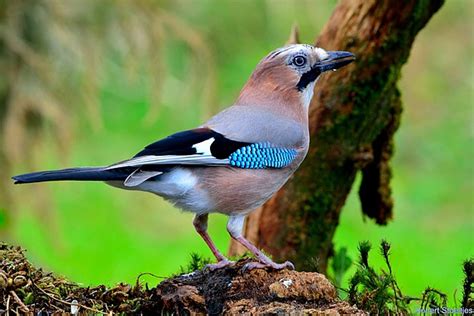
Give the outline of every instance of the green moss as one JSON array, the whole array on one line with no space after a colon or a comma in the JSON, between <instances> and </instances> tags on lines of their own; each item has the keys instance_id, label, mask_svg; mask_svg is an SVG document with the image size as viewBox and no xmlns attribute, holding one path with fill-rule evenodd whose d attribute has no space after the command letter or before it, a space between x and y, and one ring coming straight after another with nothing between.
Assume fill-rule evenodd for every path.
<instances>
[{"instance_id":1,"label":"green moss","mask_svg":"<svg viewBox=\"0 0 474 316\"><path fill-rule=\"evenodd\" d=\"M211 259L203 257L197 253L192 252L190 256L190 260L186 266L185 267L181 266L180 269L179 274L184 274L193 272L202 269L207 265L211 263Z\"/></svg>"}]
</instances>

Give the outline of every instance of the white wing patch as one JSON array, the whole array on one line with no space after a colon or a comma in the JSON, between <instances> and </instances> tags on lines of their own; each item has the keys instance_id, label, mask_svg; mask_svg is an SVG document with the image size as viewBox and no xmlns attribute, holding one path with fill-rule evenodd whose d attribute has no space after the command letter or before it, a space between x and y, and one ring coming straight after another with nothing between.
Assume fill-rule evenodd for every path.
<instances>
[{"instance_id":1,"label":"white wing patch","mask_svg":"<svg viewBox=\"0 0 474 316\"><path fill-rule=\"evenodd\" d=\"M213 137L199 143L193 145L192 147L196 149L196 153L198 154L211 155L211 152L210 147L215 140Z\"/></svg>"},{"instance_id":2,"label":"white wing patch","mask_svg":"<svg viewBox=\"0 0 474 316\"><path fill-rule=\"evenodd\" d=\"M148 165L197 165L220 166L229 164L229 159L218 159L212 156L210 147L215 140L214 136L206 140L191 146L196 150L196 154L186 155L152 155L140 156L108 166L106 169L113 169L129 167L138 167ZM142 182L138 183L139 184L146 181L146 177L152 177L158 175L151 172L144 172L137 168L129 177L125 182L125 186L128 183L135 183L141 179L145 178Z\"/></svg>"}]
</instances>

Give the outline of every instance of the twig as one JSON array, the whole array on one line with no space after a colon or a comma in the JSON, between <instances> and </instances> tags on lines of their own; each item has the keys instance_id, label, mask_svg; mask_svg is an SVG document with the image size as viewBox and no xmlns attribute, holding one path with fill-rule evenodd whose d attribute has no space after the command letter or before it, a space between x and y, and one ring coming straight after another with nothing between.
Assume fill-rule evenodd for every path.
<instances>
[{"instance_id":1,"label":"twig","mask_svg":"<svg viewBox=\"0 0 474 316\"><path fill-rule=\"evenodd\" d=\"M159 276L149 272L144 272L140 273L137 277L136 283L138 284L140 280L141 277L147 275L152 276L159 279L161 278L162 279L167 279L167 277Z\"/></svg>"},{"instance_id":2,"label":"twig","mask_svg":"<svg viewBox=\"0 0 474 316\"><path fill-rule=\"evenodd\" d=\"M8 295L6 306L6 315L9 316L9 311L10 299L10 295Z\"/></svg>"},{"instance_id":3,"label":"twig","mask_svg":"<svg viewBox=\"0 0 474 316\"><path fill-rule=\"evenodd\" d=\"M28 308L17 295L15 291L11 290L10 293L13 297L16 302L20 307L21 311L25 313L29 313L31 311Z\"/></svg>"},{"instance_id":4,"label":"twig","mask_svg":"<svg viewBox=\"0 0 474 316\"><path fill-rule=\"evenodd\" d=\"M56 309L56 312L63 314L67 313L66 312L63 308L56 305L52 302L48 302L48 304L52 306L52 307ZM38 314L39 316L39 313Z\"/></svg>"},{"instance_id":5,"label":"twig","mask_svg":"<svg viewBox=\"0 0 474 316\"><path fill-rule=\"evenodd\" d=\"M65 301L54 296L54 294L49 293L39 287L34 283L32 283L39 291L46 295L50 298L57 301L58 302L71 306L73 305L76 306L80 307L93 312L96 313L103 314L105 313L101 311L78 303L73 303Z\"/></svg>"},{"instance_id":6,"label":"twig","mask_svg":"<svg viewBox=\"0 0 474 316\"><path fill-rule=\"evenodd\" d=\"M423 298L414 297L404 296L403 299L404 300L409 304L412 302L410 301L421 301L422 299Z\"/></svg>"},{"instance_id":7,"label":"twig","mask_svg":"<svg viewBox=\"0 0 474 316\"><path fill-rule=\"evenodd\" d=\"M457 289L455 289L453 295L453 300L455 308L456 310L458 307L457 302L458 302L456 298L457 293Z\"/></svg>"}]
</instances>

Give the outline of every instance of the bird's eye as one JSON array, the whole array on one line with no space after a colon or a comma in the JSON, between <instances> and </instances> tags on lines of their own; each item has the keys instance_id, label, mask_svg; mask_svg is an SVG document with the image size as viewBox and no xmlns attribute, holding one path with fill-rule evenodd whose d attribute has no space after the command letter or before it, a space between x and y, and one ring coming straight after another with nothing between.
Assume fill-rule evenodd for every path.
<instances>
[{"instance_id":1,"label":"bird's eye","mask_svg":"<svg viewBox=\"0 0 474 316\"><path fill-rule=\"evenodd\" d=\"M300 67L306 64L306 60L307 61L305 57L303 56L295 56L293 59L293 64L299 67Z\"/></svg>"}]
</instances>

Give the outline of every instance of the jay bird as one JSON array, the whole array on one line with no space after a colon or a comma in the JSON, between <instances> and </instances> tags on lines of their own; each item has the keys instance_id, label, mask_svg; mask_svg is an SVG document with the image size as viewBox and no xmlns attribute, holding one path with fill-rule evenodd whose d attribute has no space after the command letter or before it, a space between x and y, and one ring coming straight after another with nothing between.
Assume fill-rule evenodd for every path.
<instances>
[{"instance_id":1,"label":"jay bird","mask_svg":"<svg viewBox=\"0 0 474 316\"><path fill-rule=\"evenodd\" d=\"M208 266L212 269L221 268L232 264L215 246L207 232L208 213L218 212L229 216L227 229L231 237L245 246L258 260L247 265L248 269L269 267L274 269L295 268L291 262L275 263L255 246L243 237L242 231L246 215L269 199L275 192L281 188L305 158L309 145L308 110L316 81L323 72L335 70L352 62L356 58L352 53L341 51L331 51L305 44L296 44L274 50L259 62L234 104L216 115L197 128L176 133L147 146L132 158L104 167L86 167L37 172L13 176L14 183L27 183L65 180L88 181L103 181L118 188L151 192L164 198L184 210L195 213L193 225L217 259L217 263Z\"/></svg>"}]
</instances>

